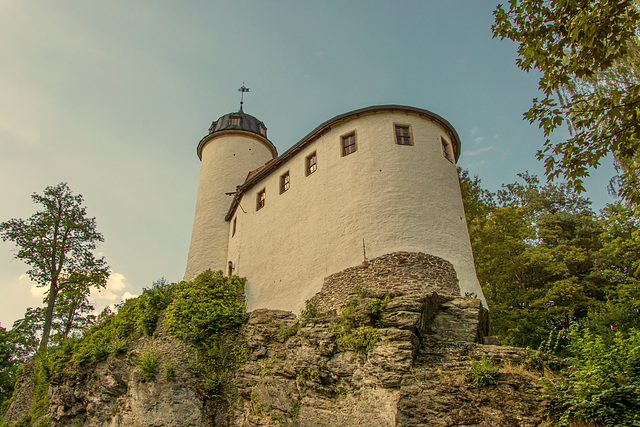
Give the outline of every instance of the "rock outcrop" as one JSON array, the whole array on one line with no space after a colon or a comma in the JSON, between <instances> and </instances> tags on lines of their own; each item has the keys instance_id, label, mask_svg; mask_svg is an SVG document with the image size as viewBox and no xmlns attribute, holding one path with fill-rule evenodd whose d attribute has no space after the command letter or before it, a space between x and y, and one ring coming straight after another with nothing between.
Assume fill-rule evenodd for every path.
<instances>
[{"instance_id":1,"label":"rock outcrop","mask_svg":"<svg viewBox=\"0 0 640 427\"><path fill-rule=\"evenodd\" d=\"M203 390L203 381L192 368L193 353L186 344L167 333L161 320L153 338L142 337L131 344L128 352L101 362L64 370L52 378L48 394L51 425L60 426L332 426L543 426L540 385L536 375L519 367L527 356L522 349L480 344L487 333L488 315L478 299L430 292L429 287L391 287L357 283L338 308L334 298L317 317L302 318L290 312L263 309L253 311L236 338L247 351L246 357L236 369L225 373L219 394L213 396ZM501 366L492 385L477 388L472 381L472 365L483 358ZM154 379L145 381L135 359L152 347L163 365ZM28 379L23 379L24 393L18 391L5 419L14 423L29 405L25 400Z\"/></svg>"}]
</instances>

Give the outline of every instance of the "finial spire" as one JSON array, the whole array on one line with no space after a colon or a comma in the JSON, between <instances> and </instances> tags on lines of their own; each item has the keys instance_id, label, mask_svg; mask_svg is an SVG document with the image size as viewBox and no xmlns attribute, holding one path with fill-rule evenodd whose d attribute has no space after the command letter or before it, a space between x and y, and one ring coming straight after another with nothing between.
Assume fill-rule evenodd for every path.
<instances>
[{"instance_id":1,"label":"finial spire","mask_svg":"<svg viewBox=\"0 0 640 427\"><path fill-rule=\"evenodd\" d=\"M241 88L240 88L237 90L241 92L240 113L241 112L243 111L243 97L245 92L249 92L250 90L249 88L245 87L245 83L243 81Z\"/></svg>"}]
</instances>

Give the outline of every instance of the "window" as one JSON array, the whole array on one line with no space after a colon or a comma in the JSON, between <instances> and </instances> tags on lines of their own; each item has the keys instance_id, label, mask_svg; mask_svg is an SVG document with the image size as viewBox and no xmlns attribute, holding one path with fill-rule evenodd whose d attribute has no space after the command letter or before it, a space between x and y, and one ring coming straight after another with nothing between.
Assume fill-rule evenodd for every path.
<instances>
[{"instance_id":1,"label":"window","mask_svg":"<svg viewBox=\"0 0 640 427\"><path fill-rule=\"evenodd\" d=\"M240 125L240 118L238 117L232 117L231 120L231 125Z\"/></svg>"},{"instance_id":2,"label":"window","mask_svg":"<svg viewBox=\"0 0 640 427\"><path fill-rule=\"evenodd\" d=\"M395 125L396 145L413 145L412 143L409 126Z\"/></svg>"},{"instance_id":3,"label":"window","mask_svg":"<svg viewBox=\"0 0 640 427\"><path fill-rule=\"evenodd\" d=\"M262 135L266 137L267 131L266 127L265 126L261 124L259 127L260 133Z\"/></svg>"},{"instance_id":4,"label":"window","mask_svg":"<svg viewBox=\"0 0 640 427\"><path fill-rule=\"evenodd\" d=\"M266 192L264 189L257 194L257 199L256 210L259 210L265 206L266 198Z\"/></svg>"},{"instance_id":5,"label":"window","mask_svg":"<svg viewBox=\"0 0 640 427\"><path fill-rule=\"evenodd\" d=\"M317 170L317 157L316 153L313 153L313 154L307 157L306 160L306 174L307 176L313 173Z\"/></svg>"},{"instance_id":6,"label":"window","mask_svg":"<svg viewBox=\"0 0 640 427\"><path fill-rule=\"evenodd\" d=\"M290 188L290 175L288 171L285 174L281 175L280 180L280 194L284 193L286 191Z\"/></svg>"},{"instance_id":7,"label":"window","mask_svg":"<svg viewBox=\"0 0 640 427\"><path fill-rule=\"evenodd\" d=\"M232 231L232 237L234 236L236 232L237 222L237 218L238 217L234 218L233 222Z\"/></svg>"},{"instance_id":8,"label":"window","mask_svg":"<svg viewBox=\"0 0 640 427\"><path fill-rule=\"evenodd\" d=\"M346 136L342 137L342 156L345 156L352 153L356 151L357 147L356 146L356 140L355 133L353 133Z\"/></svg>"},{"instance_id":9,"label":"window","mask_svg":"<svg viewBox=\"0 0 640 427\"><path fill-rule=\"evenodd\" d=\"M442 146L443 154L446 159L452 163L453 163L453 157L450 152L450 145L442 136L441 138L441 142Z\"/></svg>"}]
</instances>

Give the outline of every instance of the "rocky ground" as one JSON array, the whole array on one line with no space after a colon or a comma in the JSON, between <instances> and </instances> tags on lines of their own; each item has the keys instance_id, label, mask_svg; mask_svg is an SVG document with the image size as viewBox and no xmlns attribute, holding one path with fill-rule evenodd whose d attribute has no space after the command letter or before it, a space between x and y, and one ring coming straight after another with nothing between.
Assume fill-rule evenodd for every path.
<instances>
[{"instance_id":1,"label":"rocky ground","mask_svg":"<svg viewBox=\"0 0 640 427\"><path fill-rule=\"evenodd\" d=\"M545 404L539 379L541 374L523 367L528 359L525 350L488 344L489 316L477 298L453 296L459 293L454 268L446 261L426 254L394 253L328 277L321 292L311 299L320 313L307 309L303 316L279 310L254 310L245 325L223 336L215 370L203 373L199 352L166 332L162 314L153 337L142 336L129 343L126 352L100 361L67 366L51 378L48 393L48 406L38 425L67 426L467 426L543 426ZM12 405L4 417L12 424L28 415L33 402L32 368L27 365L18 382ZM156 375L146 378L138 360L150 349L160 362ZM488 385L478 384L483 378Z\"/></svg>"},{"instance_id":2,"label":"rocky ground","mask_svg":"<svg viewBox=\"0 0 640 427\"><path fill-rule=\"evenodd\" d=\"M268 426L543 426L541 388L536 374L520 367L526 356L523 350L477 343L485 314L477 299L466 297L444 297L434 295L400 295L390 301L378 320L378 340L367 353L341 349L331 328L345 316L335 312L316 318L301 319L289 312L270 310L255 310L240 333L249 350L249 359L236 371L228 373L222 399L207 399L201 391L201 381L189 369L190 352L187 346L167 333L160 327L153 338L145 337L135 342L127 353L100 362L61 372L52 379L49 391L49 415L54 426L201 426L209 425ZM171 379L159 374L153 380L143 381L140 370L134 362L144 349L153 347L163 361L170 361L175 371ZM471 365L483 356L502 366L495 385L476 387L471 382ZM14 422L30 407L27 370L13 404L5 417ZM356 317L363 312L358 308L351 314Z\"/></svg>"}]
</instances>

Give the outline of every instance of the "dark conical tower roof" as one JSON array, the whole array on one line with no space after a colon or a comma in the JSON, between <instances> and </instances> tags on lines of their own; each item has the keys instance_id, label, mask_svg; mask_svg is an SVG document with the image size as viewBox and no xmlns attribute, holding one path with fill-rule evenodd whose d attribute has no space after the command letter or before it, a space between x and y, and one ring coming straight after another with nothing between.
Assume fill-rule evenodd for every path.
<instances>
[{"instance_id":1,"label":"dark conical tower roof","mask_svg":"<svg viewBox=\"0 0 640 427\"><path fill-rule=\"evenodd\" d=\"M235 112L224 115L217 120L213 122L209 130L209 134L225 130L242 130L258 134L266 138L267 136L267 129L263 122L252 116L243 112L242 108L237 112Z\"/></svg>"}]
</instances>

